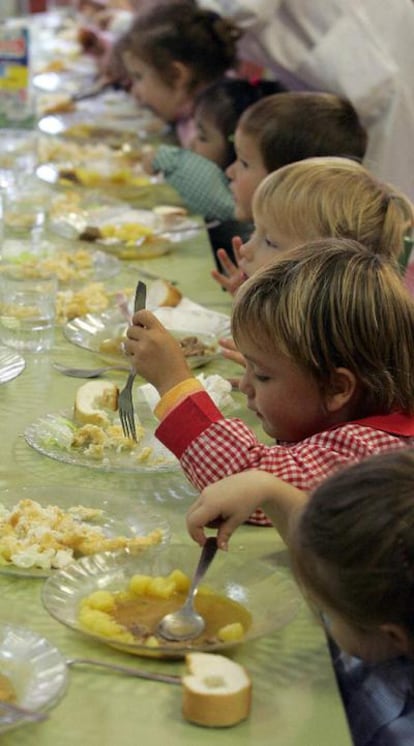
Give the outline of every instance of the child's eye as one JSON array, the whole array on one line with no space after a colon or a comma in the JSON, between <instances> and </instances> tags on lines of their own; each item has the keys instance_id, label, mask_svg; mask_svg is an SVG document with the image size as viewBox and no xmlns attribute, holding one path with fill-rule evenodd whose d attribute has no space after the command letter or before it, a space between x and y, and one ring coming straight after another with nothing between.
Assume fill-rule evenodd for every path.
<instances>
[{"instance_id":1,"label":"child's eye","mask_svg":"<svg viewBox=\"0 0 414 746\"><path fill-rule=\"evenodd\" d=\"M266 245L270 248L274 249L278 249L279 247L277 243L266 237L265 238L264 240Z\"/></svg>"},{"instance_id":2,"label":"child's eye","mask_svg":"<svg viewBox=\"0 0 414 746\"><path fill-rule=\"evenodd\" d=\"M255 374L254 373L255 377L259 382L266 382L270 380L270 377L262 374L256 373Z\"/></svg>"}]
</instances>

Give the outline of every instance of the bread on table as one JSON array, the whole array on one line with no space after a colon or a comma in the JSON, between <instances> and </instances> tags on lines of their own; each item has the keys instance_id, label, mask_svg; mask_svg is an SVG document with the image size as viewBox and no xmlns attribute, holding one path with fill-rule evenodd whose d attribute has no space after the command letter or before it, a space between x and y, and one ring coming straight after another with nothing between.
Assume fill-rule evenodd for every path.
<instances>
[{"instance_id":1,"label":"bread on table","mask_svg":"<svg viewBox=\"0 0 414 746\"><path fill-rule=\"evenodd\" d=\"M160 278L152 282L148 290L147 305L151 308L161 307L163 306L174 307L178 305L182 298L182 294L178 288L166 280Z\"/></svg>"},{"instance_id":2,"label":"bread on table","mask_svg":"<svg viewBox=\"0 0 414 746\"><path fill-rule=\"evenodd\" d=\"M118 403L119 389L112 381L102 380L90 380L79 387L76 393L74 408L74 417L75 421L81 424L94 424L100 426L108 423L108 417L107 410L116 411L118 407Z\"/></svg>"},{"instance_id":3,"label":"bread on table","mask_svg":"<svg viewBox=\"0 0 414 746\"><path fill-rule=\"evenodd\" d=\"M186 208L177 206L164 205L154 206L152 211L157 219L157 228L162 231L167 231L172 228L176 227L178 219L183 218L188 216L188 212Z\"/></svg>"},{"instance_id":4,"label":"bread on table","mask_svg":"<svg viewBox=\"0 0 414 746\"><path fill-rule=\"evenodd\" d=\"M186 664L187 672L182 679L183 696L182 703L182 711L185 719L196 724L209 727L227 727L235 725L248 717L251 705L252 687L251 679L243 666L224 656L211 653L195 652L186 655Z\"/></svg>"}]
</instances>

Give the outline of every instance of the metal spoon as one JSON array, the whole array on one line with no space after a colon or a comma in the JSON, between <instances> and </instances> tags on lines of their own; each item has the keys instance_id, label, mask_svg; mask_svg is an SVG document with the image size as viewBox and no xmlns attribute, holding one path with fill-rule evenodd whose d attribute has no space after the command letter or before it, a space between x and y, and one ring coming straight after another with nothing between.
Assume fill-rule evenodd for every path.
<instances>
[{"instance_id":1,"label":"metal spoon","mask_svg":"<svg viewBox=\"0 0 414 746\"><path fill-rule=\"evenodd\" d=\"M198 564L184 605L176 611L168 614L161 619L157 627L157 633L162 637L168 640L181 641L193 639L199 636L205 627L205 621L201 615L195 610L193 604L196 591L201 580L204 576L216 553L217 549L217 542L215 537L209 537L203 547L200 559Z\"/></svg>"},{"instance_id":2,"label":"metal spoon","mask_svg":"<svg viewBox=\"0 0 414 746\"><path fill-rule=\"evenodd\" d=\"M78 368L66 367L54 361L53 367L64 375L77 378L96 378L109 371L130 371L129 367L121 364L95 368Z\"/></svg>"}]
</instances>

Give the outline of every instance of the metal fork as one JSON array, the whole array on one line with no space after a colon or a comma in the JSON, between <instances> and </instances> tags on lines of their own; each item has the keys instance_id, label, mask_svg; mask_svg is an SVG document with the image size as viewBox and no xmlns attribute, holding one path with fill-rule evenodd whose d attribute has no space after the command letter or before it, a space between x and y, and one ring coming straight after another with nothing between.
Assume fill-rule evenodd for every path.
<instances>
[{"instance_id":1,"label":"metal fork","mask_svg":"<svg viewBox=\"0 0 414 746\"><path fill-rule=\"evenodd\" d=\"M137 440L134 414L134 410L132 394L132 388L136 374L132 370L128 376L126 384L119 395L118 405L119 415L124 435L136 441ZM145 308L146 298L146 284L139 280L136 288L134 304L134 312Z\"/></svg>"}]
</instances>

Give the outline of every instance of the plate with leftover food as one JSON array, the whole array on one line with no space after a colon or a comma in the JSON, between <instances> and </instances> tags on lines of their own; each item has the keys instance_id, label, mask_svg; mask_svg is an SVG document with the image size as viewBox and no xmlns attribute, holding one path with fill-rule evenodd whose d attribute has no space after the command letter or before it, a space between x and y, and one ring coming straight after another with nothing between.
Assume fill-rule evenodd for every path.
<instances>
[{"instance_id":1,"label":"plate with leftover food","mask_svg":"<svg viewBox=\"0 0 414 746\"><path fill-rule=\"evenodd\" d=\"M150 472L175 469L179 468L179 461L155 437L156 420L147 404L137 397L135 403L135 420L137 436L137 442L123 435L118 410L119 388L114 382L101 379L87 381L77 389L72 410L48 414L29 425L24 434L27 444L44 455L65 463L107 471L138 472Z\"/></svg>"},{"instance_id":2,"label":"plate with leftover food","mask_svg":"<svg viewBox=\"0 0 414 746\"><path fill-rule=\"evenodd\" d=\"M101 314L90 314L72 319L63 326L63 331L66 338L73 343L85 349L95 352L112 361L125 360L122 346L125 339L128 325L120 311L111 309ZM190 366L196 368L206 365L218 356L217 337L214 333L191 329L191 322L187 320L187 326L178 327L173 324L166 324L167 328L177 337ZM156 309L154 313L158 316L160 309Z\"/></svg>"},{"instance_id":3,"label":"plate with leftover food","mask_svg":"<svg viewBox=\"0 0 414 746\"><path fill-rule=\"evenodd\" d=\"M55 206L50 221L51 229L65 238L73 238L95 244L115 253L121 258L148 258L166 253L172 249L171 244L178 243L191 239L199 232L201 226L200 221L187 215L185 209L159 206L152 210L136 209L123 205L102 206L98 204L87 209L81 203L76 207L73 203L68 211L64 206L58 211Z\"/></svg>"},{"instance_id":4,"label":"plate with leftover food","mask_svg":"<svg viewBox=\"0 0 414 746\"><path fill-rule=\"evenodd\" d=\"M119 273L121 264L117 258L102 250L91 250L87 248L70 248L58 247L49 241L41 241L34 253L32 242L27 240L6 239L3 244L2 251L3 264L8 265L15 264L23 267L24 272L28 278L34 278L52 274L56 275L60 287L83 285L86 282L100 282L112 278Z\"/></svg>"},{"instance_id":5,"label":"plate with leftover food","mask_svg":"<svg viewBox=\"0 0 414 746\"><path fill-rule=\"evenodd\" d=\"M91 188L131 186L132 187L143 187L157 182L156 178L146 175L142 170L141 165L131 166L125 166L121 164L107 163L98 160L75 166L71 161L58 163L52 162L41 164L36 171L37 177L46 183Z\"/></svg>"},{"instance_id":6,"label":"plate with leftover food","mask_svg":"<svg viewBox=\"0 0 414 746\"><path fill-rule=\"evenodd\" d=\"M50 573L67 566L75 560L97 552L127 549L133 553L144 551L150 546L159 547L169 540L170 532L167 522L137 500L127 497L118 497L97 491L65 486L45 487L24 486L3 490L0 502L0 573L30 577L48 577Z\"/></svg>"},{"instance_id":7,"label":"plate with leftover food","mask_svg":"<svg viewBox=\"0 0 414 746\"><path fill-rule=\"evenodd\" d=\"M33 712L44 712L55 706L64 694L68 684L67 666L59 650L46 639L29 629L9 624L0 624L0 699ZM0 735L14 728L28 724L27 719L13 720L9 718L6 709L0 706Z\"/></svg>"},{"instance_id":8,"label":"plate with leftover food","mask_svg":"<svg viewBox=\"0 0 414 746\"><path fill-rule=\"evenodd\" d=\"M71 140L56 136L51 137L40 136L38 141L37 152L38 160L39 164L44 163L61 163L86 164L90 161L95 162L100 159L111 163L113 167L130 166L142 160L142 150L139 144L130 144L126 143L117 148L100 141L83 141Z\"/></svg>"},{"instance_id":9,"label":"plate with leftover food","mask_svg":"<svg viewBox=\"0 0 414 746\"><path fill-rule=\"evenodd\" d=\"M128 552L106 553L84 558L50 577L43 586L42 599L44 605L53 618L87 637L134 655L164 658L181 658L191 651L218 651L232 649L252 640L272 633L289 623L295 616L301 604L297 589L286 568L278 567L256 560L247 562L243 553L218 553L203 584L199 588L195 603L196 607L206 620L206 628L198 638L184 642L168 642L156 634L157 623L165 614L178 608L184 602L190 583L190 578L200 556L200 548L194 544L170 544L157 553L150 549L140 556L132 557Z\"/></svg>"}]
</instances>

